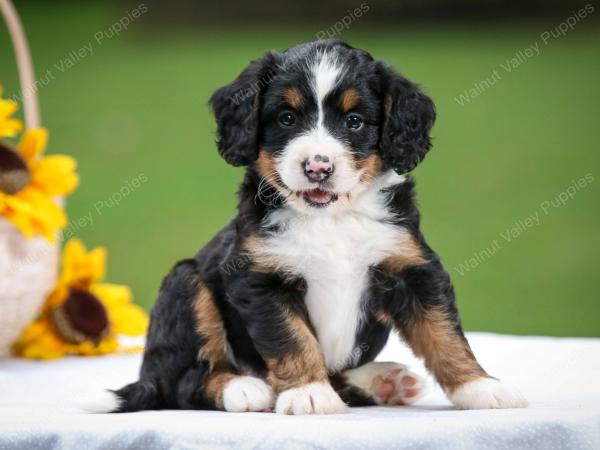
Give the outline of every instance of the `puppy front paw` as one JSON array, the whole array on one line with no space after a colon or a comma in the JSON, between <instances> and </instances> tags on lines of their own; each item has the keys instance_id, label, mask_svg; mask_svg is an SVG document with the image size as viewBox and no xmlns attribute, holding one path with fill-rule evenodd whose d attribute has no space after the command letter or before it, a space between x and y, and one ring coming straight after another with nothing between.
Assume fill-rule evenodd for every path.
<instances>
[{"instance_id":1,"label":"puppy front paw","mask_svg":"<svg viewBox=\"0 0 600 450\"><path fill-rule=\"evenodd\" d=\"M466 383L448 395L450 399L456 408L461 409L493 409L516 408L523 408L528 406L528 402L518 390L511 386L507 385L496 379L487 377L483 377Z\"/></svg>"},{"instance_id":2,"label":"puppy front paw","mask_svg":"<svg viewBox=\"0 0 600 450\"><path fill-rule=\"evenodd\" d=\"M270 386L261 379L250 376L239 376L234 378L228 383L223 391L223 406L226 411L235 412L248 412L271 411L273 404L273 392Z\"/></svg>"},{"instance_id":3,"label":"puppy front paw","mask_svg":"<svg viewBox=\"0 0 600 450\"><path fill-rule=\"evenodd\" d=\"M319 382L316 382L283 391L278 397L276 403L275 412L282 414L292 415L313 414L337 414L347 412L347 406L341 399L329 383Z\"/></svg>"}]
</instances>

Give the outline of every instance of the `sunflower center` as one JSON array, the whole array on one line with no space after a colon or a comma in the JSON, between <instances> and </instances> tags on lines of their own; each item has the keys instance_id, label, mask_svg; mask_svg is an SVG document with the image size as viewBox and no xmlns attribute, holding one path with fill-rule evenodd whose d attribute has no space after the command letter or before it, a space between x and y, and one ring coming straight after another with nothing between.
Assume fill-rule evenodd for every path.
<instances>
[{"instance_id":1,"label":"sunflower center","mask_svg":"<svg viewBox=\"0 0 600 450\"><path fill-rule=\"evenodd\" d=\"M58 333L66 340L75 344L79 344L85 341L90 341L97 344L105 337L110 328L107 312L102 303L90 292L78 289L71 289L70 293L66 301L61 305L53 310L51 315L55 327Z\"/></svg>"},{"instance_id":2,"label":"sunflower center","mask_svg":"<svg viewBox=\"0 0 600 450\"><path fill-rule=\"evenodd\" d=\"M31 176L26 164L18 154L9 147L0 143L0 191L10 195L14 195L25 187L29 183Z\"/></svg>"}]
</instances>

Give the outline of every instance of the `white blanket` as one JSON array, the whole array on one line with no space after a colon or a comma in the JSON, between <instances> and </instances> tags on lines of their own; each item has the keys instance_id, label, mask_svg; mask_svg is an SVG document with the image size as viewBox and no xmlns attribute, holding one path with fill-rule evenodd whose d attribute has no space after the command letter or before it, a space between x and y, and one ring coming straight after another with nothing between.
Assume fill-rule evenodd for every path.
<instances>
[{"instance_id":1,"label":"white blanket","mask_svg":"<svg viewBox=\"0 0 600 450\"><path fill-rule=\"evenodd\" d=\"M534 449L600 449L600 339L564 339L545 337L523 337L470 333L469 339L475 353L488 372L519 387L532 404L528 409L515 410L456 411L429 377L429 393L414 407L375 407L353 408L349 414L330 416L285 416L268 413L229 413L209 411L157 411L127 414L90 415L78 411L73 405L77 398L96 389L117 388L136 379L141 355L123 355L89 358L69 358L53 362L40 362L12 359L0 361L0 449L181 449L258 448L281 449L337 448L352 449L380 448L493 449L523 448ZM425 374L422 364L396 339L392 339L378 360L400 361Z\"/></svg>"}]
</instances>

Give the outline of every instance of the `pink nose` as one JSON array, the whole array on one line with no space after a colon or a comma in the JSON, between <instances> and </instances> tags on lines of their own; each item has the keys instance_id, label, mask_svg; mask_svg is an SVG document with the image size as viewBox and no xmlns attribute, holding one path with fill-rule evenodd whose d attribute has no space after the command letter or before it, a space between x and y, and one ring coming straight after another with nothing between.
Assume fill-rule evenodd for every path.
<instances>
[{"instance_id":1,"label":"pink nose","mask_svg":"<svg viewBox=\"0 0 600 450\"><path fill-rule=\"evenodd\" d=\"M334 165L330 161L329 157L317 154L312 157L308 158L304 163L304 172L310 181L316 182L320 182L325 180L330 177L334 170Z\"/></svg>"}]
</instances>

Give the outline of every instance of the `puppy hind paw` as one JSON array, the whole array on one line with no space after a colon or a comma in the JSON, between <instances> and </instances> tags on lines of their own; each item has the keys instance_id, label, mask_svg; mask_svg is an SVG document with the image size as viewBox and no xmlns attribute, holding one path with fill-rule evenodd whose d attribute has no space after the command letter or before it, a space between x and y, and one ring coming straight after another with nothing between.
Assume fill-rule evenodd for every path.
<instances>
[{"instance_id":1,"label":"puppy hind paw","mask_svg":"<svg viewBox=\"0 0 600 450\"><path fill-rule=\"evenodd\" d=\"M412 404L422 397L425 391L423 379L418 375L407 370L405 366L399 365L397 367L393 367L381 373L373 379L372 389L376 403L382 405L408 405Z\"/></svg>"}]
</instances>

